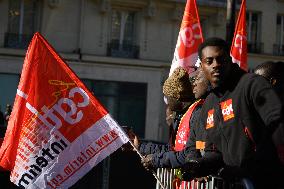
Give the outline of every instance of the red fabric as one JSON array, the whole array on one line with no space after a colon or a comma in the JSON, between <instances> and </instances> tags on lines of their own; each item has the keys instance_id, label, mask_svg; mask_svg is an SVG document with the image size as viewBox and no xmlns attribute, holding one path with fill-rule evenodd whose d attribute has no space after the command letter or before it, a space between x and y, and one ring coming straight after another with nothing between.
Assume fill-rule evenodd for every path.
<instances>
[{"instance_id":1,"label":"red fabric","mask_svg":"<svg viewBox=\"0 0 284 189\"><path fill-rule=\"evenodd\" d=\"M0 138L0 148L2 144L4 139L2 138Z\"/></svg>"},{"instance_id":2,"label":"red fabric","mask_svg":"<svg viewBox=\"0 0 284 189\"><path fill-rule=\"evenodd\" d=\"M183 116L178 127L178 130L176 136L175 144L174 149L175 151L179 151L183 150L185 146L190 133L190 120L192 113L197 105L203 103L203 100L198 100L189 107L187 111Z\"/></svg>"},{"instance_id":3,"label":"red fabric","mask_svg":"<svg viewBox=\"0 0 284 189\"><path fill-rule=\"evenodd\" d=\"M240 67L241 68L246 71L248 70L247 57L247 40L246 21L246 0L242 0L242 2L240 10L239 15L235 29L235 32L234 37L232 42L231 51L231 55L233 62L238 64Z\"/></svg>"},{"instance_id":4,"label":"red fabric","mask_svg":"<svg viewBox=\"0 0 284 189\"><path fill-rule=\"evenodd\" d=\"M56 111L55 113L61 121L62 125L58 129L63 136L70 142L74 141L77 137L92 125L87 123L94 123L103 116L107 114L107 112L100 104L63 60L40 34L36 33L31 42L27 51L16 96L15 101L3 143L0 150L0 166L8 170L12 171L14 167L16 158L20 157L25 159L24 154L21 154L20 150L23 145L23 136L31 140L28 141L38 141L39 136L27 129L36 129L33 124L35 119L40 122L38 119L39 115L45 115L43 107L44 107L48 110L58 104L59 100L73 100L76 104L76 113L80 112L84 115L80 121L80 122L72 124L67 123L64 117L60 117ZM84 100L81 95L77 92L70 95L70 90L77 87L83 89L89 97L89 104L84 107L79 105ZM72 114L71 110L66 104L63 103L58 105L68 114L68 113ZM37 110L39 114L36 116L27 107L29 104ZM77 114L73 114L72 119L75 119Z\"/></svg>"},{"instance_id":5,"label":"red fabric","mask_svg":"<svg viewBox=\"0 0 284 189\"><path fill-rule=\"evenodd\" d=\"M199 27L194 25L196 24L200 25L199 17L197 8L195 0L188 0L186 4L186 5L181 26L180 30L182 31L183 30L187 28L189 28L192 30L185 31L186 39L187 40L183 40L179 41L181 42L178 53L180 58L184 58L188 57L191 53L197 52L199 44L203 41L203 38L201 28L197 28ZM197 38L193 35L200 35L201 37L202 38Z\"/></svg>"},{"instance_id":6,"label":"red fabric","mask_svg":"<svg viewBox=\"0 0 284 189\"><path fill-rule=\"evenodd\" d=\"M171 67L170 74L178 67L183 67L190 73L195 70L191 68L194 67L198 57L197 54L198 50L198 46L203 42L203 37L199 19L198 10L196 4L196 0L187 0L187 1L183 17L179 34L173 59Z\"/></svg>"}]
</instances>

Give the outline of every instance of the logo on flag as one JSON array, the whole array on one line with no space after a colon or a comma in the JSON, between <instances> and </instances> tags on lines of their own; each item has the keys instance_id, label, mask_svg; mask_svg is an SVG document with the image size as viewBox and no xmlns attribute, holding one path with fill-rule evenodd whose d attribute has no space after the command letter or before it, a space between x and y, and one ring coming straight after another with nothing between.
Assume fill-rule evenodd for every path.
<instances>
[{"instance_id":1,"label":"logo on flag","mask_svg":"<svg viewBox=\"0 0 284 189\"><path fill-rule=\"evenodd\" d=\"M33 38L26 55L14 105L4 140L0 150L0 166L11 171L10 180L21 188L67 188L71 186L101 161L125 143L128 142L128 138L121 129L104 108L88 90L75 74L59 56L42 36L37 32Z\"/></svg>"},{"instance_id":2,"label":"logo on flag","mask_svg":"<svg viewBox=\"0 0 284 189\"><path fill-rule=\"evenodd\" d=\"M231 48L231 54L232 60L233 62L238 64L240 68L241 68L246 71L247 71L248 67L247 62L247 41L246 22L246 0L243 0L241 6L239 14L235 31L234 37Z\"/></svg>"},{"instance_id":3,"label":"logo on flag","mask_svg":"<svg viewBox=\"0 0 284 189\"><path fill-rule=\"evenodd\" d=\"M195 0L188 0L186 4L186 5L180 30L176 46L169 75L171 75L174 70L178 67L182 67L186 69L189 73L193 72L195 69L195 65L197 61L198 57L198 46L202 43L203 39L202 32L199 19L198 12Z\"/></svg>"}]
</instances>

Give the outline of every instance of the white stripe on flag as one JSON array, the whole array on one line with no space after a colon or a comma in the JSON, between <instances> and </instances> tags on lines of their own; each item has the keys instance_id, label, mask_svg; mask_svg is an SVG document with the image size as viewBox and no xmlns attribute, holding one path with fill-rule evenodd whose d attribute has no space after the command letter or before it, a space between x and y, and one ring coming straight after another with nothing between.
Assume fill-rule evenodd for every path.
<instances>
[{"instance_id":1,"label":"white stripe on flag","mask_svg":"<svg viewBox=\"0 0 284 189\"><path fill-rule=\"evenodd\" d=\"M21 91L22 90L17 89L17 94L23 98L27 100L28 96L28 95Z\"/></svg>"}]
</instances>

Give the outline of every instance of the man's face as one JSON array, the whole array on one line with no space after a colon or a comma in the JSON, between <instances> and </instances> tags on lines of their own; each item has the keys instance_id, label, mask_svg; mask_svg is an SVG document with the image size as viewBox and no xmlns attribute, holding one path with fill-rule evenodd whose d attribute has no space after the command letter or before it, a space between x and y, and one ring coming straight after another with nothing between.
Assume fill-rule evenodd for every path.
<instances>
[{"instance_id":1,"label":"man's face","mask_svg":"<svg viewBox=\"0 0 284 189\"><path fill-rule=\"evenodd\" d=\"M196 99L198 99L205 95L207 91L208 86L207 82L208 83L203 72L201 71L199 71L197 76L196 77L194 82L193 83L193 92L195 96Z\"/></svg>"},{"instance_id":2,"label":"man's face","mask_svg":"<svg viewBox=\"0 0 284 189\"><path fill-rule=\"evenodd\" d=\"M213 88L220 86L224 81L227 77L229 73L231 64L230 56L219 47L217 46L208 46L204 48L203 48L202 52L201 63L202 68L204 72L205 76L211 84Z\"/></svg>"}]
</instances>

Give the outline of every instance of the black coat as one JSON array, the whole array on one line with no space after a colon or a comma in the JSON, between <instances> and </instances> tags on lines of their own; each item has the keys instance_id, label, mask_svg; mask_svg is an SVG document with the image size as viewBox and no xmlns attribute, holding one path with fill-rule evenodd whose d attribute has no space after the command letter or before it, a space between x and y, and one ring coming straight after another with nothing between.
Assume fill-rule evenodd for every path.
<instances>
[{"instance_id":1,"label":"black coat","mask_svg":"<svg viewBox=\"0 0 284 189\"><path fill-rule=\"evenodd\" d=\"M216 147L222 154L225 165L243 169L253 179L267 178L267 176L276 177L281 174L279 161L275 147L272 141L272 134L276 127L283 127L283 114L282 105L278 97L267 80L259 75L246 73L236 66L232 66L231 75L220 88L215 88L206 99L201 112L201 124L205 126L208 139L214 146L208 146L207 150L211 150Z\"/></svg>"}]
</instances>

